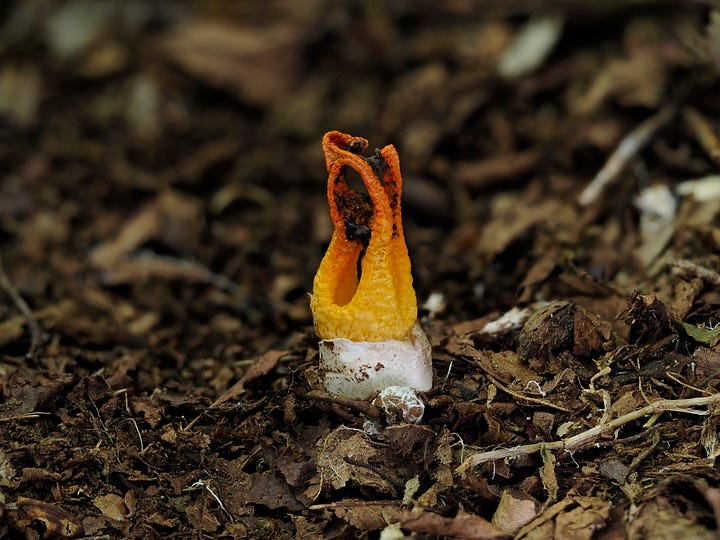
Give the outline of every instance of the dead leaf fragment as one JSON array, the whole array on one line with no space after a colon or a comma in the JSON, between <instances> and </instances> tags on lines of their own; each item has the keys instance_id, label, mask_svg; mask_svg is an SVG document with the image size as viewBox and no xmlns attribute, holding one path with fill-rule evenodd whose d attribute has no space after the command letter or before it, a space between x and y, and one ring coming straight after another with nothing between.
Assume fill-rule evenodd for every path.
<instances>
[{"instance_id":1,"label":"dead leaf fragment","mask_svg":"<svg viewBox=\"0 0 720 540\"><path fill-rule=\"evenodd\" d=\"M677 538L690 538L698 540L717 540L717 531L713 531L687 517L671 500L664 496L659 496L644 504L628 525L627 533L629 538L668 539Z\"/></svg>"},{"instance_id":2,"label":"dead leaf fragment","mask_svg":"<svg viewBox=\"0 0 720 540\"><path fill-rule=\"evenodd\" d=\"M62 475L44 468L28 467L22 469L22 483L45 481L59 481L62 479Z\"/></svg>"},{"instance_id":3,"label":"dead leaf fragment","mask_svg":"<svg viewBox=\"0 0 720 540\"><path fill-rule=\"evenodd\" d=\"M346 457L356 462L370 463L377 453L364 433L346 428L340 427L319 442L317 465L324 483L337 490L343 488L351 480L359 485L385 493L393 493L393 488L388 481L375 472L367 468L348 463Z\"/></svg>"},{"instance_id":4,"label":"dead leaf fragment","mask_svg":"<svg viewBox=\"0 0 720 540\"><path fill-rule=\"evenodd\" d=\"M546 448L543 448L540 453L543 461L543 466L540 470L540 477L544 487L548 495L548 503L553 503L556 501L559 488L557 477L555 470L556 464L556 456Z\"/></svg>"},{"instance_id":5,"label":"dead leaf fragment","mask_svg":"<svg viewBox=\"0 0 720 540\"><path fill-rule=\"evenodd\" d=\"M497 540L511 538L508 534L481 517L464 511L460 509L455 517L444 517L427 511L416 517L412 516L402 520L402 528L409 531L430 534L438 536L455 538L461 540Z\"/></svg>"},{"instance_id":6,"label":"dead leaf fragment","mask_svg":"<svg viewBox=\"0 0 720 540\"><path fill-rule=\"evenodd\" d=\"M256 358L241 379L219 397L210 407L213 408L218 406L225 402L235 398L244 393L245 389L245 384L251 381L267 374L276 366L280 358L285 355L288 351L280 350L270 350L261 355Z\"/></svg>"},{"instance_id":7,"label":"dead leaf fragment","mask_svg":"<svg viewBox=\"0 0 720 540\"><path fill-rule=\"evenodd\" d=\"M168 189L146 205L124 224L114 237L103 242L94 248L90 254L90 260L98 268L108 271L125 259L147 241L157 238L181 253L187 251L188 246L195 245L199 236L202 211L198 200Z\"/></svg>"},{"instance_id":8,"label":"dead leaf fragment","mask_svg":"<svg viewBox=\"0 0 720 540\"><path fill-rule=\"evenodd\" d=\"M164 47L171 60L193 75L211 84L230 91L243 100L255 105L268 105L289 92L297 81L300 47L303 36L299 28L291 24L279 24L263 28L244 26L211 20L199 20L178 29L166 40Z\"/></svg>"},{"instance_id":9,"label":"dead leaf fragment","mask_svg":"<svg viewBox=\"0 0 720 540\"><path fill-rule=\"evenodd\" d=\"M218 520L209 508L206 507L207 505L206 501L200 499L187 506L185 510L189 521L197 531L201 530L210 533L214 533L219 529L220 525Z\"/></svg>"},{"instance_id":10,"label":"dead leaf fragment","mask_svg":"<svg viewBox=\"0 0 720 540\"><path fill-rule=\"evenodd\" d=\"M601 529L606 525L610 512L611 504L599 497L578 497L573 499L578 505L568 511L560 513L556 518L555 523L556 525L554 538L565 540L589 540L593 537L595 532Z\"/></svg>"},{"instance_id":11,"label":"dead leaf fragment","mask_svg":"<svg viewBox=\"0 0 720 540\"><path fill-rule=\"evenodd\" d=\"M574 341L572 351L574 355L586 357L603 352L603 345L611 338L611 327L609 323L598 316L590 312L579 306L577 306L575 311L573 323L574 335Z\"/></svg>"},{"instance_id":12,"label":"dead leaf fragment","mask_svg":"<svg viewBox=\"0 0 720 540\"><path fill-rule=\"evenodd\" d=\"M14 528L21 532L32 527L33 522L40 521L45 528L45 537L74 538L82 534L82 527L72 514L57 505L34 499L23 497L18 497L13 509L8 512L8 517Z\"/></svg>"},{"instance_id":13,"label":"dead leaf fragment","mask_svg":"<svg viewBox=\"0 0 720 540\"><path fill-rule=\"evenodd\" d=\"M342 519L359 530L364 531L370 531L384 528L390 522L395 522L401 519L404 511L396 505L390 504L375 503L362 501L343 501L346 503L334 505L331 510L338 518Z\"/></svg>"},{"instance_id":14,"label":"dead leaf fragment","mask_svg":"<svg viewBox=\"0 0 720 540\"><path fill-rule=\"evenodd\" d=\"M514 493L509 490L505 490L502 494L499 504L492 518L492 524L504 531L511 533L516 531L534 519L537 513L537 503L528 496L522 497L519 493Z\"/></svg>"},{"instance_id":15,"label":"dead leaf fragment","mask_svg":"<svg viewBox=\"0 0 720 540\"><path fill-rule=\"evenodd\" d=\"M94 506L100 510L104 516L113 521L118 522L122 522L126 521L129 512L122 497L116 494L108 493L108 494L95 497L93 501Z\"/></svg>"}]
</instances>

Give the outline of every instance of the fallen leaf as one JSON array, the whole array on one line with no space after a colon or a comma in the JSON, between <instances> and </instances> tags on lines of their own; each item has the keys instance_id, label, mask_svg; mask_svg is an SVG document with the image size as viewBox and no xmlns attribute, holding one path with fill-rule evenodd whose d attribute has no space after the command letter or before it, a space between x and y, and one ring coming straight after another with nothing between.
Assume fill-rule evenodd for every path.
<instances>
[{"instance_id":1,"label":"fallen leaf","mask_svg":"<svg viewBox=\"0 0 720 540\"><path fill-rule=\"evenodd\" d=\"M241 395L245 392L245 384L269 373L277 364L280 358L285 355L288 351L280 350L269 350L256 358L240 380L222 394L211 406L211 409L222 404Z\"/></svg>"},{"instance_id":2,"label":"fallen leaf","mask_svg":"<svg viewBox=\"0 0 720 540\"><path fill-rule=\"evenodd\" d=\"M34 499L18 496L15 505L16 509L8 511L9 520L16 529L22 532L33 527L33 522L40 521L45 529L45 536L49 538L55 537L64 538L74 538L82 534L82 527L72 514L57 505Z\"/></svg>"},{"instance_id":3,"label":"fallen leaf","mask_svg":"<svg viewBox=\"0 0 720 540\"><path fill-rule=\"evenodd\" d=\"M434 535L441 537L451 537L460 540L497 540L510 538L511 536L480 516L459 510L455 517L446 517L430 512L424 512L418 516L410 515L401 521L402 528L409 531Z\"/></svg>"},{"instance_id":4,"label":"fallen leaf","mask_svg":"<svg viewBox=\"0 0 720 540\"><path fill-rule=\"evenodd\" d=\"M103 515L111 520L121 522L126 520L129 512L122 497L116 494L108 493L108 494L95 497L93 501L94 506L99 509Z\"/></svg>"},{"instance_id":5,"label":"fallen leaf","mask_svg":"<svg viewBox=\"0 0 720 540\"><path fill-rule=\"evenodd\" d=\"M537 502L528 497L519 497L514 493L509 490L504 490L491 522L500 529L509 533L513 533L529 522L534 519L537 513Z\"/></svg>"},{"instance_id":6,"label":"fallen leaf","mask_svg":"<svg viewBox=\"0 0 720 540\"><path fill-rule=\"evenodd\" d=\"M175 30L164 43L164 48L170 59L190 73L208 83L231 91L241 99L255 105L269 105L292 89L297 81L303 32L297 25L279 23L268 27L242 26L218 20L197 20Z\"/></svg>"}]
</instances>

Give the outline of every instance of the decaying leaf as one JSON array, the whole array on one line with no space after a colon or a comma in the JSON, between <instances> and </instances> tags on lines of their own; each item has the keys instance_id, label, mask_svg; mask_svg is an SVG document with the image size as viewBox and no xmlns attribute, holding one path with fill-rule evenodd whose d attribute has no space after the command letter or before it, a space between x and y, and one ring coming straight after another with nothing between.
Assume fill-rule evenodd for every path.
<instances>
[{"instance_id":1,"label":"decaying leaf","mask_svg":"<svg viewBox=\"0 0 720 540\"><path fill-rule=\"evenodd\" d=\"M460 510L455 517L443 517L437 514L429 512L424 512L417 516L410 515L401 521L402 528L410 531L441 536L449 536L463 540L479 539L488 540L497 540L510 538L510 535L502 531L482 517Z\"/></svg>"},{"instance_id":2,"label":"decaying leaf","mask_svg":"<svg viewBox=\"0 0 720 540\"><path fill-rule=\"evenodd\" d=\"M165 48L170 58L184 69L209 83L231 91L243 100L255 105L267 105L291 90L298 78L299 60L298 56L304 33L298 27L285 24L263 27L234 24L217 20L199 20L176 30L165 42Z\"/></svg>"},{"instance_id":3,"label":"decaying leaf","mask_svg":"<svg viewBox=\"0 0 720 540\"><path fill-rule=\"evenodd\" d=\"M492 524L496 526L500 529L509 533L514 533L533 519L537 513L537 502L527 495L523 497L508 490L504 490L497 508L492 518Z\"/></svg>"},{"instance_id":4,"label":"decaying leaf","mask_svg":"<svg viewBox=\"0 0 720 540\"><path fill-rule=\"evenodd\" d=\"M716 326L711 328L697 326L686 322L681 322L682 326L688 335L696 341L700 343L706 344L717 341L717 339L720 335L720 326Z\"/></svg>"},{"instance_id":5,"label":"decaying leaf","mask_svg":"<svg viewBox=\"0 0 720 540\"><path fill-rule=\"evenodd\" d=\"M125 503L125 498L113 493L108 494L96 497L93 501L93 503L109 521L113 527L127 532L130 526L129 516L130 512Z\"/></svg>"},{"instance_id":6,"label":"decaying leaf","mask_svg":"<svg viewBox=\"0 0 720 540\"><path fill-rule=\"evenodd\" d=\"M341 427L332 432L318 442L318 453L317 464L323 483L337 490L343 488L351 481L382 493L393 493L393 487L381 476L370 468L348 463L346 458L350 458L353 463L370 463L379 461L376 457L377 453L364 433Z\"/></svg>"},{"instance_id":7,"label":"decaying leaf","mask_svg":"<svg viewBox=\"0 0 720 540\"><path fill-rule=\"evenodd\" d=\"M48 537L67 538L74 538L82 534L82 527L72 514L57 505L34 499L23 497L18 497L14 505L14 509L9 509L7 513L10 521L14 528L21 532L32 529L33 523L37 521L41 522Z\"/></svg>"},{"instance_id":8,"label":"decaying leaf","mask_svg":"<svg viewBox=\"0 0 720 540\"><path fill-rule=\"evenodd\" d=\"M544 448L540 453L544 464L540 470L540 477L548 496L547 503L552 504L556 501L559 489L559 486L555 470L556 464L556 459L552 452Z\"/></svg>"}]
</instances>

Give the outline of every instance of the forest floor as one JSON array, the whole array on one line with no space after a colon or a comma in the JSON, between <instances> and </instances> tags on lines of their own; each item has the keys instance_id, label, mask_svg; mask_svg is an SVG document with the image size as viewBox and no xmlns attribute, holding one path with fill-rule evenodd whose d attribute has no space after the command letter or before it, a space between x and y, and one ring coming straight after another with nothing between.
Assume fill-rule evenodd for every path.
<instances>
[{"instance_id":1,"label":"forest floor","mask_svg":"<svg viewBox=\"0 0 720 540\"><path fill-rule=\"evenodd\" d=\"M453 538L524 539L717 538L720 525L720 195L720 13L707 2L617 1L361 1L17 0L0 8L0 538ZM420 424L388 424L376 406L324 393L317 378L317 349L307 294L331 233L320 138L335 129L398 149L404 178L403 211L421 322L432 342L435 380Z\"/></svg>"}]
</instances>

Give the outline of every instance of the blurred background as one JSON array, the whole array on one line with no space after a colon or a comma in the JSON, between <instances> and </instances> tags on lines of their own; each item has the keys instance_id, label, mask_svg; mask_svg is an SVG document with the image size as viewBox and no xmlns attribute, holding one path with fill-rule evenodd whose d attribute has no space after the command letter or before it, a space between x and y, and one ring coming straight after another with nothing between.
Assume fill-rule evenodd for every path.
<instances>
[{"instance_id":1,"label":"blurred background","mask_svg":"<svg viewBox=\"0 0 720 540\"><path fill-rule=\"evenodd\" d=\"M217 341L256 351L310 328L307 293L331 232L325 196L326 174L319 144L324 131L336 129L369 139L371 147L397 146L404 176L404 215L420 306L436 293L427 309L453 323L507 308L538 294L523 280L548 251L602 281L631 273L641 266L620 247L637 247L637 211L630 202L633 194L654 181L696 176L712 169L687 128L679 119L653 144L623 183L589 212L580 210L576 199L622 139L650 115L688 99L717 115L718 23L709 3L649 1L362 1L17 0L0 5L0 237L6 272L33 309L46 309L44 324L77 341L97 344L177 340L207 345ZM24 349L16 323L1 341Z\"/></svg>"}]
</instances>

